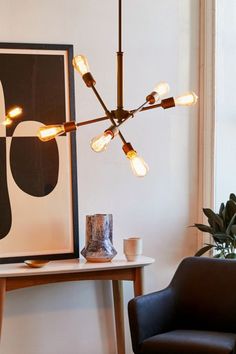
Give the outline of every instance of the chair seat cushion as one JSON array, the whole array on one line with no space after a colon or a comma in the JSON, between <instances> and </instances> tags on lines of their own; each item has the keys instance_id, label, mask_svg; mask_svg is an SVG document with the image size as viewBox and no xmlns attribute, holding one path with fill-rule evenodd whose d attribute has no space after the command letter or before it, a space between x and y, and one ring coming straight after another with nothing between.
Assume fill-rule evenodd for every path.
<instances>
[{"instance_id":1,"label":"chair seat cushion","mask_svg":"<svg viewBox=\"0 0 236 354\"><path fill-rule=\"evenodd\" d=\"M236 354L236 334L231 333L219 332L206 331L194 330L175 330L168 332L153 336L143 342L141 346L141 353L146 354L214 354Z\"/></svg>"}]
</instances>

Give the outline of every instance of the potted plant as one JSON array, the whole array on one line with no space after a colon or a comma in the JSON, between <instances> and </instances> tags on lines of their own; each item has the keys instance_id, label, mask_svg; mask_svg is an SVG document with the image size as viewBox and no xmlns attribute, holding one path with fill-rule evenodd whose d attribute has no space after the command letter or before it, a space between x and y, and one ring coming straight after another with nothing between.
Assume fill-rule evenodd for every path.
<instances>
[{"instance_id":1,"label":"potted plant","mask_svg":"<svg viewBox=\"0 0 236 354\"><path fill-rule=\"evenodd\" d=\"M236 259L236 198L235 194L231 193L228 200L226 204L222 203L221 204L218 214L208 208L203 208L203 212L208 219L209 225L199 224L197 223L192 226L195 227L200 231L209 233L212 237L214 243L206 244L194 255L199 257L211 249L213 249L217 252L214 255L215 258L229 258Z\"/></svg>"}]
</instances>

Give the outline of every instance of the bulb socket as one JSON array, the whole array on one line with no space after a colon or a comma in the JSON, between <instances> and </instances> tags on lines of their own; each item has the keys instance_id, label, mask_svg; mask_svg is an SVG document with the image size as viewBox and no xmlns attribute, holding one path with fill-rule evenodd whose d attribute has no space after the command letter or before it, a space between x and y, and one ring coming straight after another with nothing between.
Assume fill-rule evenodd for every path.
<instances>
[{"instance_id":1,"label":"bulb socket","mask_svg":"<svg viewBox=\"0 0 236 354\"><path fill-rule=\"evenodd\" d=\"M113 126L109 127L106 131L105 129L105 133L110 134L112 136L112 140L119 132L119 130L116 126Z\"/></svg>"},{"instance_id":2,"label":"bulb socket","mask_svg":"<svg viewBox=\"0 0 236 354\"><path fill-rule=\"evenodd\" d=\"M163 109L167 109L170 108L175 107L175 102L173 97L168 98L164 99L161 102L161 106Z\"/></svg>"},{"instance_id":3,"label":"bulb socket","mask_svg":"<svg viewBox=\"0 0 236 354\"><path fill-rule=\"evenodd\" d=\"M93 77L91 73L89 72L88 72L82 76L83 79L87 87L90 87L95 86L96 82Z\"/></svg>"},{"instance_id":4,"label":"bulb socket","mask_svg":"<svg viewBox=\"0 0 236 354\"><path fill-rule=\"evenodd\" d=\"M131 143L125 143L122 148L124 152L126 155L131 151L135 151L132 146Z\"/></svg>"},{"instance_id":5,"label":"bulb socket","mask_svg":"<svg viewBox=\"0 0 236 354\"><path fill-rule=\"evenodd\" d=\"M74 121L69 121L71 122L66 122L63 124L65 132L69 132L74 131L78 128L77 127Z\"/></svg>"},{"instance_id":6,"label":"bulb socket","mask_svg":"<svg viewBox=\"0 0 236 354\"><path fill-rule=\"evenodd\" d=\"M146 97L146 101L150 103L148 104L153 104L158 100L159 96L157 92L154 91L152 92Z\"/></svg>"}]
</instances>

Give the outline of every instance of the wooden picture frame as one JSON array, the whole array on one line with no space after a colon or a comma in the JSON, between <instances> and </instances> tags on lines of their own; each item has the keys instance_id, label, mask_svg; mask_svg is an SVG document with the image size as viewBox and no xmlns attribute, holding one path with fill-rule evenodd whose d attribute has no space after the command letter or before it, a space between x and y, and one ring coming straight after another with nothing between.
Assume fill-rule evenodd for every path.
<instances>
[{"instance_id":1,"label":"wooden picture frame","mask_svg":"<svg viewBox=\"0 0 236 354\"><path fill-rule=\"evenodd\" d=\"M38 139L37 134L38 129L43 125L61 124L66 121L75 120L74 82L72 62L73 54L73 45L0 43L0 263L21 262L27 259L58 259L75 258L79 256L77 176L75 133L62 135L48 142L43 142ZM12 124L8 126L3 125L7 111L14 105L23 107L23 114L13 120Z\"/></svg>"}]
</instances>

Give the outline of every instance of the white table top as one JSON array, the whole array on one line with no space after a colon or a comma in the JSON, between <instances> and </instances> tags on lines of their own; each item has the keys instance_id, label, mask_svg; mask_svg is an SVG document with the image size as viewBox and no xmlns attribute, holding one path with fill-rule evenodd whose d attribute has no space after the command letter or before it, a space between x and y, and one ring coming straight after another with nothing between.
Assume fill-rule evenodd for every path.
<instances>
[{"instance_id":1,"label":"white table top","mask_svg":"<svg viewBox=\"0 0 236 354\"><path fill-rule=\"evenodd\" d=\"M122 259L116 258L110 262L100 263L96 263L88 262L83 259L77 259L61 260L51 261L42 268L31 268L23 263L0 264L0 278L7 277L23 276L53 274L66 273L87 272L92 271L109 270L120 268L133 268L139 266L145 266L151 264L155 261L153 258L141 256L137 261L126 261L126 259Z\"/></svg>"}]
</instances>

